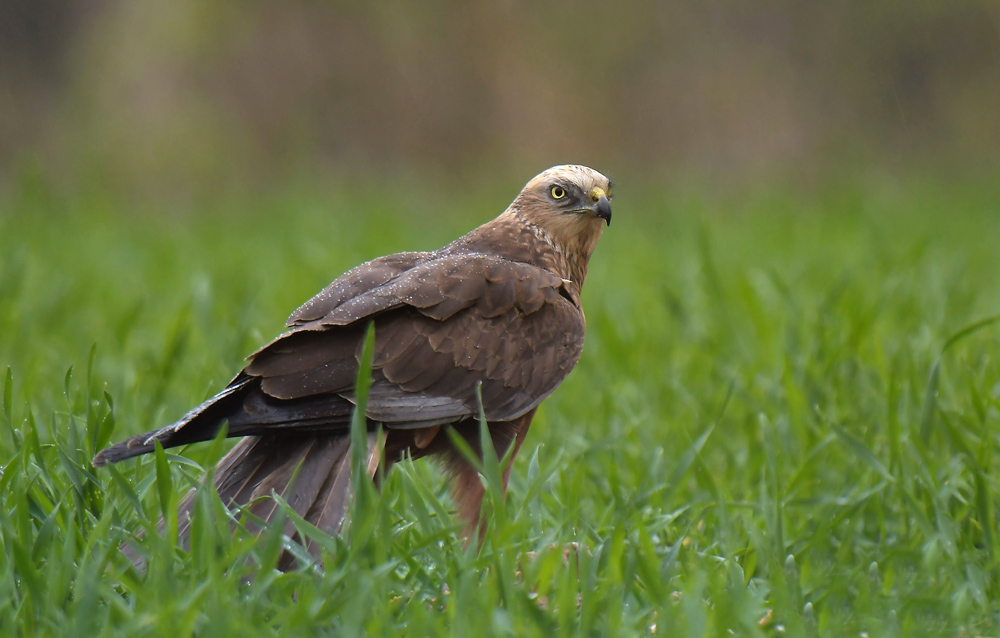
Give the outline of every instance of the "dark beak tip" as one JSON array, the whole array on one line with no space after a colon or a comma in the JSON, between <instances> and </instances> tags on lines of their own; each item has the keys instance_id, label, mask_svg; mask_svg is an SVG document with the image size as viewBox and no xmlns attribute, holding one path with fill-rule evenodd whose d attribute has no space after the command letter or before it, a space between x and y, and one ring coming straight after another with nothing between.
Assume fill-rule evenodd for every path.
<instances>
[{"instance_id":1,"label":"dark beak tip","mask_svg":"<svg viewBox=\"0 0 1000 638\"><path fill-rule=\"evenodd\" d=\"M606 226L610 226L612 216L612 212L610 202L607 197L602 195L598 201L596 207L596 215L600 218L605 220Z\"/></svg>"}]
</instances>

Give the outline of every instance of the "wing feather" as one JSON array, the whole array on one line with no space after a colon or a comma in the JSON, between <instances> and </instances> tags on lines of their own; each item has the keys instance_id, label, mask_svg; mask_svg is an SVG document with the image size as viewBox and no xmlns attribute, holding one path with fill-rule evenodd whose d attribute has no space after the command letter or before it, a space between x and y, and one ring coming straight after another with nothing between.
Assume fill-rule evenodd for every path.
<instances>
[{"instance_id":1,"label":"wing feather","mask_svg":"<svg viewBox=\"0 0 1000 638\"><path fill-rule=\"evenodd\" d=\"M349 424L361 345L368 322L374 321L376 330L372 390L368 405L368 417L392 427L427 427L468 418L478 412L475 388L481 382L484 406L490 420L503 421L517 418L537 406L563 379L579 357L583 345L584 321L575 292L559 276L530 264L477 253L405 253L376 260L350 271L296 311L289 320L290 330L254 354L241 377L244 397L226 413L232 435L262 435L284 429L306 430L343 429ZM312 485L303 494L312 495Z\"/></svg>"},{"instance_id":2,"label":"wing feather","mask_svg":"<svg viewBox=\"0 0 1000 638\"><path fill-rule=\"evenodd\" d=\"M432 253L418 252L405 252L382 257L368 262L349 271L337 279L295 311L288 319L287 326L301 326L325 317L346 301L354 298L363 293L383 285L431 257Z\"/></svg>"}]
</instances>

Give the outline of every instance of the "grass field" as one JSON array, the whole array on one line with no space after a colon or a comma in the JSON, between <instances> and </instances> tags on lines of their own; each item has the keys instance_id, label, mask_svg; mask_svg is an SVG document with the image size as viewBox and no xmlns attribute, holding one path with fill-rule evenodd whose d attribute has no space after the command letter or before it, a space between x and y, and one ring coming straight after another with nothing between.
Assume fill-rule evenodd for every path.
<instances>
[{"instance_id":1,"label":"grass field","mask_svg":"<svg viewBox=\"0 0 1000 638\"><path fill-rule=\"evenodd\" d=\"M463 550L440 471L429 463L400 464L378 494L363 489L346 536L329 540L323 568L283 574L271 570L283 540L273 533L230 540L220 504L203 494L190 554L176 550L170 535L146 534L143 544L153 554L148 576L138 575L116 548L177 501L224 452L225 443L205 444L94 471L89 462L96 447L172 421L229 381L246 355L279 332L287 314L341 272L366 259L398 250L433 249L500 212L518 188L493 188L447 197L412 184L302 192L155 212L92 194L55 196L35 186L0 204L0 377L4 377L0 440L0 634L34 636L338 635L589 636L986 636L1000 633L1000 325L984 321L1000 313L1000 185L873 177L802 191L775 186L723 195L698 186L617 187L614 223L601 241L583 294L589 329L581 364L542 408L512 473L511 488L481 551Z\"/></svg>"}]
</instances>

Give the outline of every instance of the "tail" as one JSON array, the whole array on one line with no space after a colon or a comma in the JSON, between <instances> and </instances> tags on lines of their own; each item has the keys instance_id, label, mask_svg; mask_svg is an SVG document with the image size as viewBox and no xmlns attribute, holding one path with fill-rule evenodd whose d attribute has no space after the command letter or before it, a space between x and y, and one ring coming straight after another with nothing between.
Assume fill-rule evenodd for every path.
<instances>
[{"instance_id":1,"label":"tail","mask_svg":"<svg viewBox=\"0 0 1000 638\"><path fill-rule=\"evenodd\" d=\"M215 473L215 487L223 502L231 509L242 508L240 523L256 532L273 521L279 506L273 494L280 495L297 514L329 535L339 535L352 494L351 477L351 457L348 433L285 435L263 435L244 438L218 463ZM186 549L189 545L190 528L196 491L190 490L179 506L179 543ZM380 462L382 444L377 433L373 431L367 434L366 471L373 478ZM286 521L284 534L301 543L312 556L319 559L320 547L311 539L299 538L291 521ZM279 561L278 568L284 571L295 567L295 558L286 551ZM130 548L126 550L139 570L145 569L145 559Z\"/></svg>"}]
</instances>

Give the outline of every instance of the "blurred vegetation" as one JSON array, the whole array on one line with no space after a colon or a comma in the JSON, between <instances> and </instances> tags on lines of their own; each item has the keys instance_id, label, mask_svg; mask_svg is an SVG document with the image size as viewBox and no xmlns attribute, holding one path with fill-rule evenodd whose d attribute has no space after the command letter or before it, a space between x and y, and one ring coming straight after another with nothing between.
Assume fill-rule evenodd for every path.
<instances>
[{"instance_id":1,"label":"blurred vegetation","mask_svg":"<svg viewBox=\"0 0 1000 638\"><path fill-rule=\"evenodd\" d=\"M345 538L327 539L322 572L275 573L281 525L262 538L230 537L217 501L201 502L191 552L179 551L172 537L147 532L142 547L152 556L149 576L135 574L117 545L154 521L224 452L220 445L192 445L161 465L146 457L95 471L88 461L102 443L167 423L221 387L241 365L242 357L278 332L286 314L337 274L365 259L394 250L435 248L499 211L512 193L435 192L419 182L403 190L351 188L313 194L302 189L170 215L85 198L45 199L45 191L0 207L0 630L5 635L168 636L204 635L426 636L991 636L1000 628L1000 457L996 432L1000 413L1000 326L995 322L963 334L962 329L1000 312L998 183L877 180L802 191L773 186L735 195L708 195L701 187L619 191L614 224L601 240L583 293L589 327L583 358L564 384L543 405L512 474L505 516L497 519L482 552L464 551L439 472L428 462L400 463L379 494L361 499Z\"/></svg>"},{"instance_id":2,"label":"blurred vegetation","mask_svg":"<svg viewBox=\"0 0 1000 638\"><path fill-rule=\"evenodd\" d=\"M372 635L995 636L1000 626L1000 456L998 450L1000 313L1000 11L995 3L729 2L385 3L7 0L0 10L0 633L27 635ZM222 386L252 350L275 335L291 310L344 270L379 254L435 248L500 212L533 173L566 160L592 164L616 177L615 223L600 242L584 293L589 328L583 359L566 382L543 406L512 475L508 504L481 552L466 551L451 516L443 478L430 463L399 464L379 494L359 499L357 530L327 541L323 572L273 573L280 535L230 539L217 502L203 500L191 553L152 532L142 542L153 557L149 577L136 575L117 549L199 479L223 451L219 445L193 446L160 466L147 458L96 471L88 463L99 444L167 423Z\"/></svg>"},{"instance_id":3,"label":"blurred vegetation","mask_svg":"<svg viewBox=\"0 0 1000 638\"><path fill-rule=\"evenodd\" d=\"M995 170L1000 151L1000 9L995 2L960 0L948 3L880 2L655 2L640 0L539 3L436 0L417 3L263 2L8 0L0 5L0 184L18 186L21 173L35 171L74 188L106 182L123 191L158 198L181 198L282 183L310 172L315 179L388 178L415 172L463 177L503 170L521 179L555 163L578 162L630 176L697 175L720 182L793 174L808 180L842 164L896 167L924 163L956 173Z\"/></svg>"}]
</instances>

